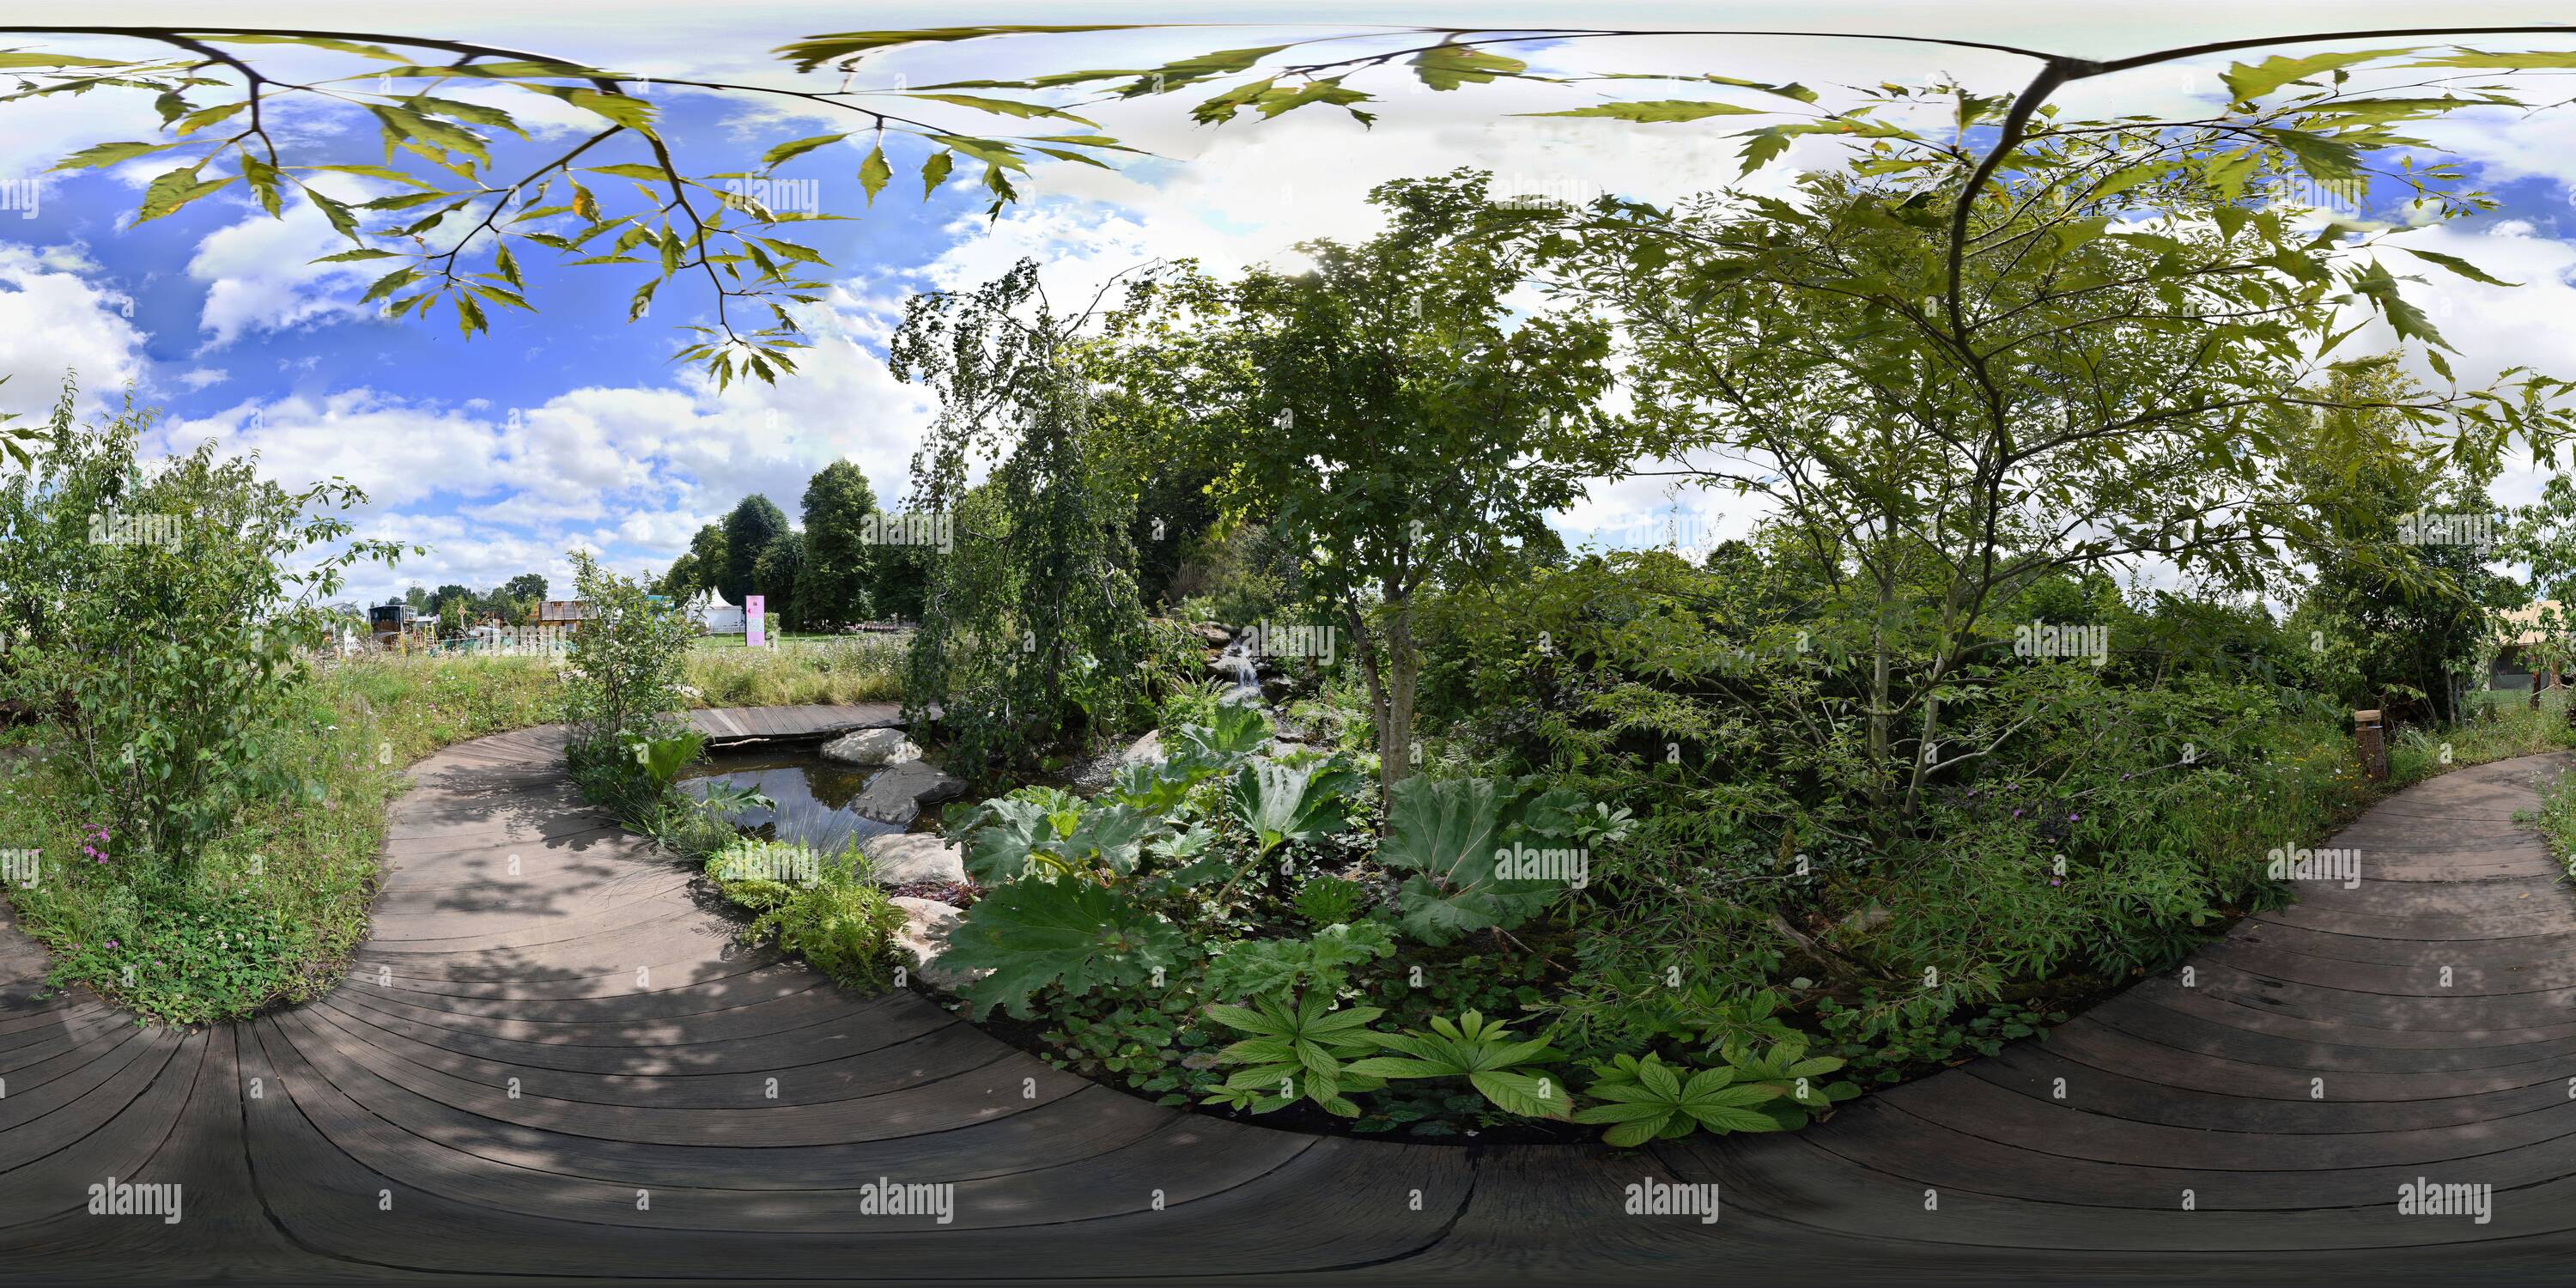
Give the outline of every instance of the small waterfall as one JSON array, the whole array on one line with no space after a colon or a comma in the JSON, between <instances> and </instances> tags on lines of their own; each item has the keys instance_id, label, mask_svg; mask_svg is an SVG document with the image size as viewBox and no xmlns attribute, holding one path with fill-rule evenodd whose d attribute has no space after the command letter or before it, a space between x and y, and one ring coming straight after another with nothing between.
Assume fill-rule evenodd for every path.
<instances>
[{"instance_id":1,"label":"small waterfall","mask_svg":"<svg viewBox=\"0 0 2576 1288\"><path fill-rule=\"evenodd\" d=\"M1233 687L1224 697L1224 701L1250 705L1257 708L1266 706L1248 636L1239 637L1227 645L1218 661L1218 669L1233 680Z\"/></svg>"}]
</instances>

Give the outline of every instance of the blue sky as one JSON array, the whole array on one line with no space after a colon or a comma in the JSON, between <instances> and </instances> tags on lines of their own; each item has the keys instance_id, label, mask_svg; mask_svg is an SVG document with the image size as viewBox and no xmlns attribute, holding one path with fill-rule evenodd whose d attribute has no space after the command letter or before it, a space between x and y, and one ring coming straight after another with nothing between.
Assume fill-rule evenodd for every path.
<instances>
[{"instance_id":1,"label":"blue sky","mask_svg":"<svg viewBox=\"0 0 2576 1288\"><path fill-rule=\"evenodd\" d=\"M804 318L819 338L800 377L724 392L666 359L706 299L672 282L644 322L623 322L636 269L558 269L525 255L539 315L496 311L491 335L463 339L450 316L392 324L355 301L382 265L309 265L345 245L308 209L274 222L228 192L158 222L129 227L150 162L42 180L34 217L0 211L0 409L41 412L66 366L77 367L96 407L131 381L139 400L164 410L160 445L183 449L211 435L289 483L340 474L370 491L362 532L435 547L431 555L361 576L349 597L377 598L410 583L488 586L524 570L567 581L566 549L597 549L624 571L656 570L747 491L763 491L793 515L805 478L833 458L857 461L889 502L898 501L929 403L885 372L882 343L908 291L983 282L1028 254L1069 294L1150 258L1191 254L1222 270L1281 256L1301 237L1367 235L1366 189L1389 178L1479 164L1508 189L1668 199L1733 178L1732 131L1513 118L1595 100L1592 92L1527 86L1427 95L1394 68L1366 84L1386 98L1374 130L1325 108L1215 130L1189 126L1184 96L1115 105L1098 114L1107 130L1170 157L1112 173L1047 162L1020 184L1027 202L988 223L974 167L924 203L911 142L894 143L896 179L870 208L853 173L864 150L834 145L787 164L782 176L817 180L824 209L858 218L798 227L830 261L831 298ZM227 22L472 37L645 74L827 89L837 75L798 76L768 52L787 39L848 28L1070 19L1064 6L873 6L862 20L832 4L525 6L470 0L383 16L297 0L227 6ZM2443 127L2505 209L2475 224L2419 234L2527 286L2516 292L2433 278L2424 298L2466 355L2462 376L2518 363L2576 373L2576 110L2523 120L2496 115ZM2124 6L1758 3L1728 8L1746 26L1940 32L2106 55L2191 39L2337 24L2421 21L2410 8L2373 2L2269 9L2200 3ZM1957 76L1990 93L2014 88L2029 72L2022 60L1937 47L1742 38L1639 43L1617 53L1618 67L1752 75L1823 85ZM1187 31L949 47L875 61L871 76L915 83L1081 66L1144 66L1213 48L1268 43L1257 30ZM769 144L849 125L771 97L664 94L664 130L692 171L749 170ZM66 152L105 140L149 137L157 120L143 95L0 106L0 178L24 182ZM1730 498L1672 494L1644 480L1603 487L1557 520L1571 534L1626 542L1669 530L1694 545L1743 531L1759 512ZM2070 111L2182 110L2215 97L2220 61L2112 77L2062 96ZM308 111L289 123L337 160L374 160L373 128L350 116ZM496 91L540 133L523 155L557 152L579 114L525 94ZM1709 7L1602 4L1585 21L1706 24ZM1415 6L1413 21L1536 21L1543 5ZM189 5L92 4L82 22L205 20ZM2541 5L2474 5L2444 12L2450 22L2547 18ZM1109 2L1081 17L1205 19L1206 11ZM1238 8L1346 24L1367 5ZM44 21L34 5L0 4L6 23ZM2527 470L2499 484L2504 500L2537 487ZM1825 154L1795 151L1767 182ZM94 54L132 46L53 42Z\"/></svg>"}]
</instances>

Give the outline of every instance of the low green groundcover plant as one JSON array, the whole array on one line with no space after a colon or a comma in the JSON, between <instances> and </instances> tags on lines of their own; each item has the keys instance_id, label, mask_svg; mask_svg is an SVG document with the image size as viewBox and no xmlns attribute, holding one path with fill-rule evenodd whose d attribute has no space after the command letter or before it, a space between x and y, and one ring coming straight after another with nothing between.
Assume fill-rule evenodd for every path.
<instances>
[{"instance_id":1,"label":"low green groundcover plant","mask_svg":"<svg viewBox=\"0 0 2576 1288\"><path fill-rule=\"evenodd\" d=\"M402 772L413 761L451 743L559 719L560 685L543 659L387 656L327 663L292 693L285 720L267 736L267 752L301 768L310 787L240 808L185 871L139 861L123 848L113 823L68 815L64 767L42 725L15 735L28 751L0 767L0 833L37 852L37 880L6 890L19 924L54 955L50 983L85 987L153 1022L198 1023L241 1018L275 1003L312 1000L336 984L366 933L387 809L407 784Z\"/></svg>"},{"instance_id":2,"label":"low green groundcover plant","mask_svg":"<svg viewBox=\"0 0 2576 1288\"><path fill-rule=\"evenodd\" d=\"M771 942L800 956L838 984L855 990L877 992L890 987L895 963L894 935L904 926L905 916L867 876L864 859L853 849L826 856L800 844L737 838L706 861L706 876L729 901L754 915L739 934L745 943Z\"/></svg>"}]
</instances>

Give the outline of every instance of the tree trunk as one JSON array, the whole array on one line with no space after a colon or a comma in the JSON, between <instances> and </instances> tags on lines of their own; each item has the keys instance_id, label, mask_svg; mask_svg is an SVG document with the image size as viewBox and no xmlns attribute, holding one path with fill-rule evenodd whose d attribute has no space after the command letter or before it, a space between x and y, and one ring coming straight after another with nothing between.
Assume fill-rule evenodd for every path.
<instances>
[{"instance_id":1,"label":"tree trunk","mask_svg":"<svg viewBox=\"0 0 2576 1288\"><path fill-rule=\"evenodd\" d=\"M1412 733L1419 665L1410 630L1410 602L1399 600L1390 605L1386 644L1387 664L1387 723L1380 727L1381 791L1391 807L1393 786L1411 775L1413 749Z\"/></svg>"}]
</instances>

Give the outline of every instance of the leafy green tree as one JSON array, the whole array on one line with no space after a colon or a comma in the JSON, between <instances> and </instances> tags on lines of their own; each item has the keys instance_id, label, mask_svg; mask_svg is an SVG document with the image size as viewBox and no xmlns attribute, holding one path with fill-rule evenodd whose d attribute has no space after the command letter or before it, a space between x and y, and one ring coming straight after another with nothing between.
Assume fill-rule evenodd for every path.
<instances>
[{"instance_id":1,"label":"leafy green tree","mask_svg":"<svg viewBox=\"0 0 2576 1288\"><path fill-rule=\"evenodd\" d=\"M2308 496L2323 518L2324 538L2307 552L2311 570L2292 632L2304 627L2330 638L2313 642L2342 654L2341 701L2391 711L2426 710L2441 722L2459 719L2460 690L2492 632L2490 611L2507 606L2513 584L2488 570L2507 518L2486 493L2499 463L2479 456L2460 462L2386 424L2376 430L2349 422L2398 419L2367 403L2377 399L2404 401L2421 395L2406 378L2378 369L2342 376L2329 391L2344 405L2284 434L2295 450L2293 475L2308 484Z\"/></svg>"},{"instance_id":2,"label":"leafy green tree","mask_svg":"<svg viewBox=\"0 0 2576 1288\"><path fill-rule=\"evenodd\" d=\"M1321 240L1300 245L1315 268L1293 275L1258 269L1219 296L1202 289L1171 292L1166 305L1223 319L1219 326L1166 328L1221 341L1189 340L1219 412L1195 420L1212 437L1200 451L1239 463L1216 486L1232 514L1269 516L1286 546L1300 552L1298 572L1309 600L1348 637L1369 686L1384 790L1410 774L1420 654L1414 637L1419 598L1445 581L1471 580L1508 564L1519 547L1553 540L1543 516L1583 495L1586 478L1624 468L1624 444L1604 434L1594 406L1611 381L1608 329L1576 311L1519 316L1505 303L1531 270L1528 245L1488 231L1511 216L1487 200L1487 176L1467 171L1441 179L1383 184L1371 196L1391 216L1388 230L1356 247Z\"/></svg>"},{"instance_id":3,"label":"leafy green tree","mask_svg":"<svg viewBox=\"0 0 2576 1288\"><path fill-rule=\"evenodd\" d=\"M678 557L655 584L655 591L680 603L700 594L714 594L718 590L716 584L726 563L724 528L719 522L702 526L694 535L689 549Z\"/></svg>"},{"instance_id":4,"label":"leafy green tree","mask_svg":"<svg viewBox=\"0 0 2576 1288\"><path fill-rule=\"evenodd\" d=\"M2549 444L2565 434L2565 415L2548 404L2566 382L2528 373L2406 397L2342 396L2327 377L2384 366L2391 358L2330 359L2359 322L2345 305L2366 302L2444 371L2439 333L2400 295L2383 256L2406 248L2399 233L2341 242L2314 236L2291 217L2303 167L2328 167L2304 145L2224 124L2155 130L2101 129L2044 115L2012 122L2013 168L2001 176L1975 152L1890 144L1871 174L1810 173L1795 199L1722 195L1663 209L1612 200L1569 216L1553 269L1565 294L1615 314L1629 340L1638 444L1709 487L1767 499L1831 611L1756 645L1797 655L1855 703L1867 734L1868 800L1882 826L1912 818L1939 767L1988 752L2014 725L1975 709L1992 670L1990 615L2016 587L2051 571L2125 570L2157 557L2216 584L2258 589L2288 551L2328 542L2296 470L2301 453L2281 426L2367 405L2365 456L2398 453L2404 433L2436 434L2459 460L2490 458L2510 439ZM2427 198L2428 214L2470 214L2484 202L2456 191ZM1959 113L1972 124L1998 106L1955 90ZM2435 252L2427 262L2479 277L2480 271Z\"/></svg>"},{"instance_id":5,"label":"leafy green tree","mask_svg":"<svg viewBox=\"0 0 2576 1288\"><path fill-rule=\"evenodd\" d=\"M104 824L111 854L186 872L248 806L322 788L306 766L277 754L307 678L306 652L329 644L336 624L328 605L354 564L394 558L398 546L354 537L344 512L364 504L364 493L336 478L293 492L261 479L252 458L218 459L213 441L147 470L136 453L149 417L131 412L91 428L74 422L67 389L36 465L0 482L0 591L15 637L0 658L0 689L37 709L55 713L66 810Z\"/></svg>"},{"instance_id":6,"label":"leafy green tree","mask_svg":"<svg viewBox=\"0 0 2576 1288\"><path fill-rule=\"evenodd\" d=\"M873 561L881 547L869 541L869 519L878 513L878 501L864 471L848 460L833 460L810 479L803 496L804 558L796 590L805 619L816 624L842 625L867 619L873 610L870 595L874 578Z\"/></svg>"},{"instance_id":7,"label":"leafy green tree","mask_svg":"<svg viewBox=\"0 0 2576 1288\"><path fill-rule=\"evenodd\" d=\"M786 515L763 495L753 494L740 501L723 522L724 561L713 585L728 604L745 605L748 594L768 592L758 581L754 566L771 542L791 530Z\"/></svg>"},{"instance_id":8,"label":"leafy green tree","mask_svg":"<svg viewBox=\"0 0 2576 1288\"><path fill-rule=\"evenodd\" d=\"M942 555L935 545L919 543L881 544L872 551L869 563L868 603L872 612L882 618L909 621L920 621L932 586L941 573ZM902 522L906 515L886 515L888 522Z\"/></svg>"},{"instance_id":9,"label":"leafy green tree","mask_svg":"<svg viewBox=\"0 0 2576 1288\"><path fill-rule=\"evenodd\" d=\"M1017 760L1072 733L1123 723L1136 696L1135 671L1145 649L1143 610L1135 589L1125 515L1098 475L1087 378L1091 366L1082 333L1092 313L1061 315L1043 295L1034 262L1023 261L1004 277L971 292L936 292L913 297L889 349L893 372L936 390L943 408L915 462L915 512L953 519L955 553L943 554L912 645L907 706L942 705L942 726L955 739L951 763L982 769ZM989 480L969 492L966 463L975 455L1000 458Z\"/></svg>"},{"instance_id":10,"label":"leafy green tree","mask_svg":"<svg viewBox=\"0 0 2576 1288\"><path fill-rule=\"evenodd\" d=\"M764 596L764 610L771 617L772 629L784 631L802 630L810 620L804 601L805 540L802 534L791 531L774 538L763 550L754 566L753 583Z\"/></svg>"},{"instance_id":11,"label":"leafy green tree","mask_svg":"<svg viewBox=\"0 0 2576 1288\"><path fill-rule=\"evenodd\" d=\"M512 577L495 592L497 596L511 601L542 600L547 596L548 582L544 575L531 572Z\"/></svg>"},{"instance_id":12,"label":"leafy green tree","mask_svg":"<svg viewBox=\"0 0 2576 1288\"><path fill-rule=\"evenodd\" d=\"M669 716L681 707L680 687L691 634L687 620L674 605L653 603L640 581L615 573L586 550L570 551L578 597L592 605L594 615L573 630L567 655L566 711L574 729L572 754L577 769L607 757L628 755L621 742L628 735L649 738L665 732Z\"/></svg>"}]
</instances>

